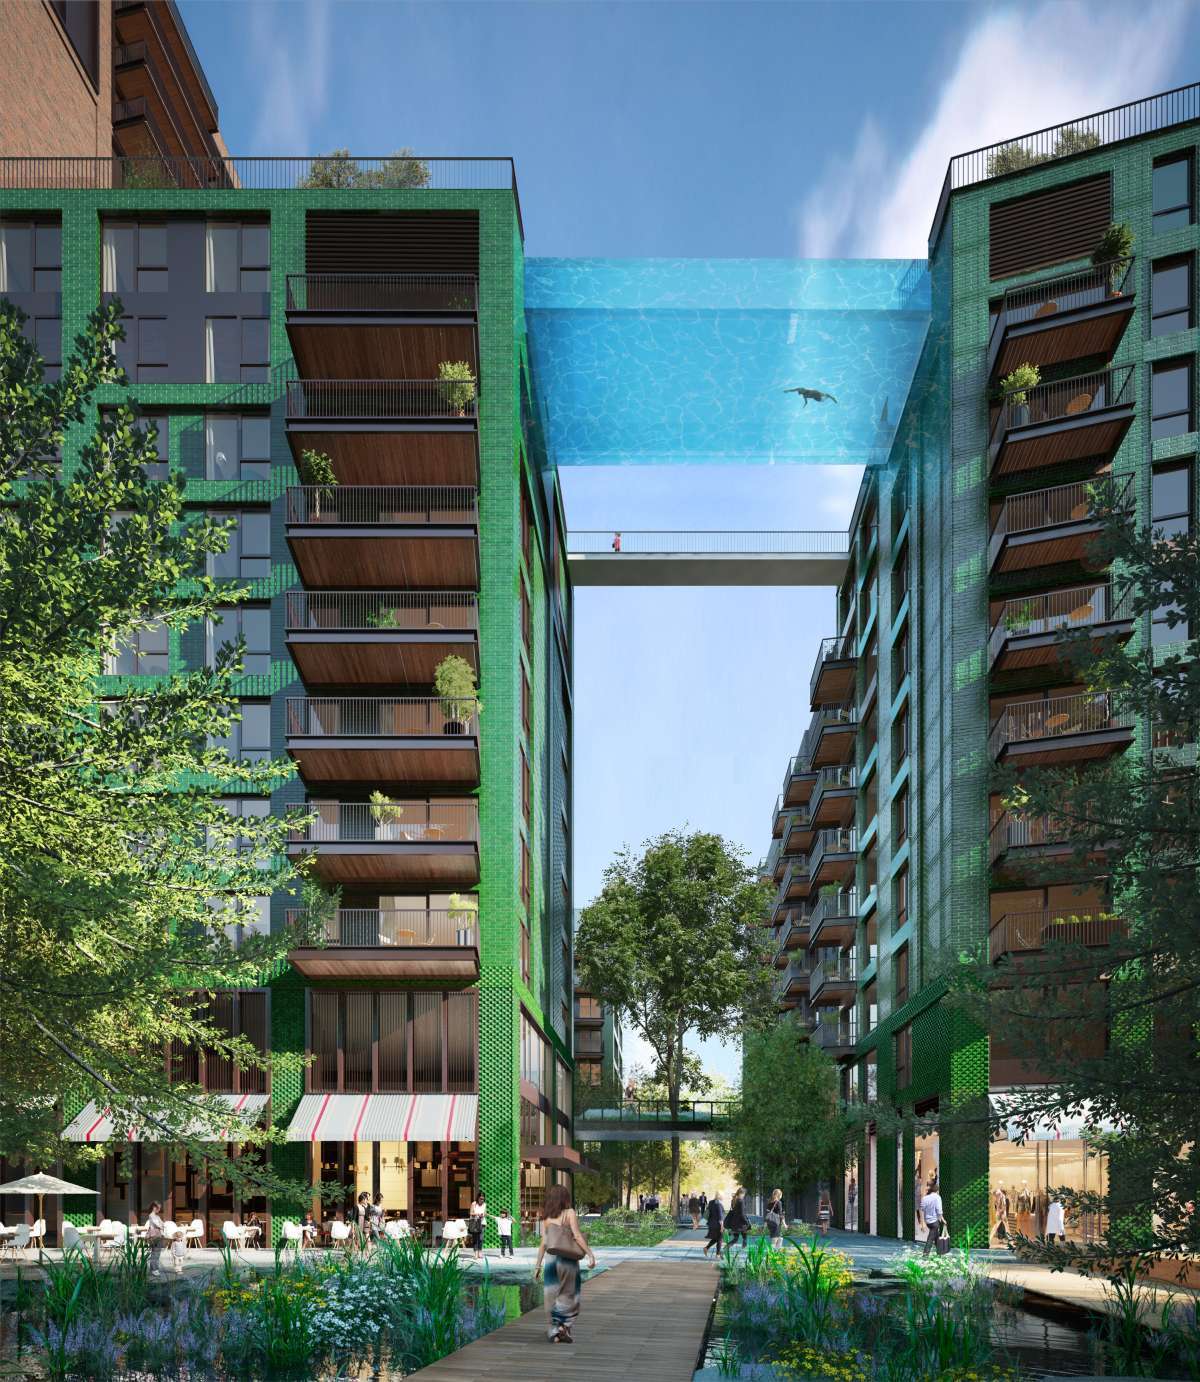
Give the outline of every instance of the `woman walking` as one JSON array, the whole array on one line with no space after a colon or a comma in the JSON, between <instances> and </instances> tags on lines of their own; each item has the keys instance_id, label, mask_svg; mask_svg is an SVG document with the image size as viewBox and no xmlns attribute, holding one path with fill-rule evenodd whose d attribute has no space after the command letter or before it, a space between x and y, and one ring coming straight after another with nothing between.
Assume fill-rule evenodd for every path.
<instances>
[{"instance_id":1,"label":"woman walking","mask_svg":"<svg viewBox=\"0 0 1200 1382\"><path fill-rule=\"evenodd\" d=\"M821 1190L819 1198L817 1219L820 1236L828 1237L832 1219L832 1204L830 1196L827 1190Z\"/></svg>"},{"instance_id":2,"label":"woman walking","mask_svg":"<svg viewBox=\"0 0 1200 1382\"><path fill-rule=\"evenodd\" d=\"M470 1206L468 1219L469 1241L476 1261L482 1259L483 1240L487 1214L487 1207L484 1194L481 1189L476 1195Z\"/></svg>"},{"instance_id":3,"label":"woman walking","mask_svg":"<svg viewBox=\"0 0 1200 1382\"><path fill-rule=\"evenodd\" d=\"M750 1224L744 1209L744 1190L740 1188L735 1191L728 1213L725 1218L725 1229L729 1235L728 1246L732 1248L737 1245L739 1238L743 1247L747 1246Z\"/></svg>"},{"instance_id":4,"label":"woman walking","mask_svg":"<svg viewBox=\"0 0 1200 1382\"><path fill-rule=\"evenodd\" d=\"M534 1270L534 1279L543 1270L544 1299L547 1313L547 1340L552 1343L573 1343L572 1330L580 1308L580 1261L586 1259L589 1269L596 1267L595 1257L580 1229L567 1187L556 1184L547 1189L544 1205L542 1233Z\"/></svg>"},{"instance_id":5,"label":"woman walking","mask_svg":"<svg viewBox=\"0 0 1200 1382\"><path fill-rule=\"evenodd\" d=\"M770 1246L779 1249L782 1245L782 1236L787 1227L784 1211L782 1190L777 1188L772 1191L764 1216L765 1226L770 1239Z\"/></svg>"}]
</instances>

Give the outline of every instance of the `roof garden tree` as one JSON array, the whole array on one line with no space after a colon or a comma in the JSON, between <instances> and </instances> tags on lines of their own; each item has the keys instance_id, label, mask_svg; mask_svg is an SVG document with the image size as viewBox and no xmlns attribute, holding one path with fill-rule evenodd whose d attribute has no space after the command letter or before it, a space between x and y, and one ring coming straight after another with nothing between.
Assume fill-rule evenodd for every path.
<instances>
[{"instance_id":1,"label":"roof garden tree","mask_svg":"<svg viewBox=\"0 0 1200 1382\"><path fill-rule=\"evenodd\" d=\"M741 852L714 833L669 831L646 842L640 856L623 849L606 868L601 893L582 913L576 940L576 963L580 986L608 1006L650 1046L672 1116L677 1117L687 1071L685 1038L731 1035L761 1009L769 975L760 926L767 891ZM680 1179L680 1144L678 1136L671 1138L671 1208L678 1210Z\"/></svg>"},{"instance_id":2,"label":"roof garden tree","mask_svg":"<svg viewBox=\"0 0 1200 1382\"><path fill-rule=\"evenodd\" d=\"M98 687L108 656L150 630L166 629L171 638L244 594L204 577L205 558L228 543L226 524L185 515L182 478L150 481L145 468L157 461L153 429L142 430L128 403L96 418L96 390L123 380L113 352L122 308L115 301L94 314L57 382L48 382L16 309L0 301L0 949L0 1151L38 1163L94 1157L104 1150L61 1143L62 1099L71 1094L112 1109L117 1134L136 1126L148 1140L187 1145L214 1164L213 1175L269 1192L283 1188L260 1157L225 1158L228 1104L170 1076L164 1053L207 1049L249 1070L267 1059L216 1021L203 997L217 990L257 985L286 950L287 940L260 934L258 900L293 877L282 852L287 821L230 816L220 795L269 791L291 772L282 762L246 763L211 745L236 722L240 647L225 647L211 669L128 679L124 692L102 700ZM78 447L78 465L63 479L58 461L67 432ZM251 1145L271 1135L251 1129Z\"/></svg>"},{"instance_id":3,"label":"roof garden tree","mask_svg":"<svg viewBox=\"0 0 1200 1382\"><path fill-rule=\"evenodd\" d=\"M1200 1084L1200 776L1195 748L1200 737L1200 545L1195 532L1138 527L1127 513L1109 508L1094 559L1112 565L1115 600L1125 599L1141 638L1129 641L1078 628L1060 633L1065 678L1094 692L1102 716L1138 717L1143 727L1129 751L1079 769L1046 768L1005 776L996 784L1011 815L1044 825L1048 837L1067 845L1070 855L1057 867L1039 864L1038 882L1100 881L1106 901L1080 901L1045 917L1033 949L965 960L957 989L967 1008L990 1028L993 1053L1000 1049L1023 1070L1054 1082L1025 1085L1012 1097L1007 1120L1019 1134L1067 1117L1091 1129L1090 1141L1111 1155L1106 1193L1062 1189L1067 1213L1091 1214L1105 1228L1091 1246L1023 1243L1024 1251L1101 1273L1150 1255L1182 1259L1200 1249L1200 1140L1196 1137Z\"/></svg>"}]
</instances>

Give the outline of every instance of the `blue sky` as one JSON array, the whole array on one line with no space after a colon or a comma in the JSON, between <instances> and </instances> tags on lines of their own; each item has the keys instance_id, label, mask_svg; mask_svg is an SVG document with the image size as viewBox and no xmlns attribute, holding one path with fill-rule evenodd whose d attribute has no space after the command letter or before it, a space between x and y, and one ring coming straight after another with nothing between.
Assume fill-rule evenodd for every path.
<instances>
[{"instance_id":1,"label":"blue sky","mask_svg":"<svg viewBox=\"0 0 1200 1382\"><path fill-rule=\"evenodd\" d=\"M346 145L358 153L511 154L515 157L530 256L920 256L949 155L1195 79L1184 60L1200 50L1200 8L1165 0L1138 4L1135 24L1127 0L1042 0L1028 4L836 3L378 3L373 0L181 0L181 9L217 97L226 144L236 154L310 154ZM769 818L787 760L807 723L806 693L817 640L832 630L832 594L817 590L579 591L576 604L575 893L582 904L594 893L613 850L678 824L720 831L757 859L769 843ZM779 466L736 469L576 469L563 475L569 523L575 528L844 527L858 484L855 470ZM709 1042L702 1049L713 1070L736 1076L737 1051Z\"/></svg>"}]
</instances>

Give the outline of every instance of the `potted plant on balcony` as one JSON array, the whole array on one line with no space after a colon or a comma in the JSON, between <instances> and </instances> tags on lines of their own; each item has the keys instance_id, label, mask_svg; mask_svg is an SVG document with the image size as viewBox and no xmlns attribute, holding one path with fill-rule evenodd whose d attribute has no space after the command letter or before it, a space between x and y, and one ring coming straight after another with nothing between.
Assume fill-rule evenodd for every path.
<instances>
[{"instance_id":1,"label":"potted plant on balcony","mask_svg":"<svg viewBox=\"0 0 1200 1382\"><path fill-rule=\"evenodd\" d=\"M472 716L477 715L483 710L476 693L476 681L474 671L466 660L452 653L444 658L435 669L434 688L440 700L444 734L461 735L466 734Z\"/></svg>"},{"instance_id":2,"label":"potted plant on balcony","mask_svg":"<svg viewBox=\"0 0 1200 1382\"><path fill-rule=\"evenodd\" d=\"M449 899L448 918L456 933L456 943L460 945L469 945L474 943L473 938L477 933L478 909L478 897L472 894L463 895L453 892Z\"/></svg>"},{"instance_id":3,"label":"potted plant on balcony","mask_svg":"<svg viewBox=\"0 0 1200 1382\"><path fill-rule=\"evenodd\" d=\"M459 416L464 416L469 405L474 402L476 395L476 383L473 370L470 364L464 361L443 361L438 364L439 391L442 398Z\"/></svg>"},{"instance_id":4,"label":"potted plant on balcony","mask_svg":"<svg viewBox=\"0 0 1200 1382\"><path fill-rule=\"evenodd\" d=\"M322 501L332 504L332 491L339 483L328 455L312 450L304 450L297 468L302 485L310 488L312 492L308 502L308 512L304 518L313 521L320 521Z\"/></svg>"},{"instance_id":5,"label":"potted plant on balcony","mask_svg":"<svg viewBox=\"0 0 1200 1382\"><path fill-rule=\"evenodd\" d=\"M1009 426L1025 426L1030 420L1027 391L1038 386L1041 382L1040 369L1035 365L1027 362L1019 365L1009 374L1003 377L1000 382L1003 401L1009 409Z\"/></svg>"},{"instance_id":6,"label":"potted plant on balcony","mask_svg":"<svg viewBox=\"0 0 1200 1382\"><path fill-rule=\"evenodd\" d=\"M1091 261L1095 267L1106 266L1110 298L1121 296L1119 285L1133 250L1134 237L1132 229L1127 223L1111 223L1103 234L1092 254Z\"/></svg>"},{"instance_id":7,"label":"potted plant on balcony","mask_svg":"<svg viewBox=\"0 0 1200 1382\"><path fill-rule=\"evenodd\" d=\"M404 806L377 790L370 794L370 806L371 814L376 824L375 834L377 839L386 840L401 840L400 823L404 815Z\"/></svg>"},{"instance_id":8,"label":"potted plant on balcony","mask_svg":"<svg viewBox=\"0 0 1200 1382\"><path fill-rule=\"evenodd\" d=\"M1013 634L1027 631L1034 620L1035 603L1032 599L1020 602L1010 602L1006 608L1003 621L1006 632Z\"/></svg>"}]
</instances>

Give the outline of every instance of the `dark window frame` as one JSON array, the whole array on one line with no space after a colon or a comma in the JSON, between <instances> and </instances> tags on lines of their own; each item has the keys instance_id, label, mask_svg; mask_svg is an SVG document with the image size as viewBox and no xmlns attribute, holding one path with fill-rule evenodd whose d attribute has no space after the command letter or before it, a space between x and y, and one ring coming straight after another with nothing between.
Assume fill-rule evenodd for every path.
<instances>
[{"instance_id":1,"label":"dark window frame","mask_svg":"<svg viewBox=\"0 0 1200 1382\"><path fill-rule=\"evenodd\" d=\"M1180 211L1187 211L1187 220L1160 227L1163 232L1193 224L1195 217L1195 168L1192 150L1184 150L1165 155L1155 160L1152 166L1151 205L1151 233L1159 233L1159 219L1176 216ZM1176 163L1184 163L1187 195L1184 202L1161 207L1154 206L1154 187L1153 172Z\"/></svg>"},{"instance_id":2,"label":"dark window frame","mask_svg":"<svg viewBox=\"0 0 1200 1382\"><path fill-rule=\"evenodd\" d=\"M1151 317L1150 334L1152 338L1190 329L1195 323L1195 287L1194 254L1190 252L1154 261L1151 266ZM1168 272L1182 267L1186 273L1186 290L1183 308L1174 307L1160 311L1155 300L1155 286L1159 272ZM1187 318L1182 325L1173 324L1160 330L1156 329L1158 321L1165 319L1171 320L1182 315Z\"/></svg>"},{"instance_id":3,"label":"dark window frame","mask_svg":"<svg viewBox=\"0 0 1200 1382\"><path fill-rule=\"evenodd\" d=\"M1152 441L1186 434L1195 430L1195 356L1188 355L1175 357L1155 362L1152 367L1151 380L1150 424ZM1187 385L1187 400L1184 410L1157 411L1155 382L1159 377L1182 369ZM1186 426L1180 430L1170 431L1157 431L1157 424L1170 422L1181 417L1186 419Z\"/></svg>"}]
</instances>

